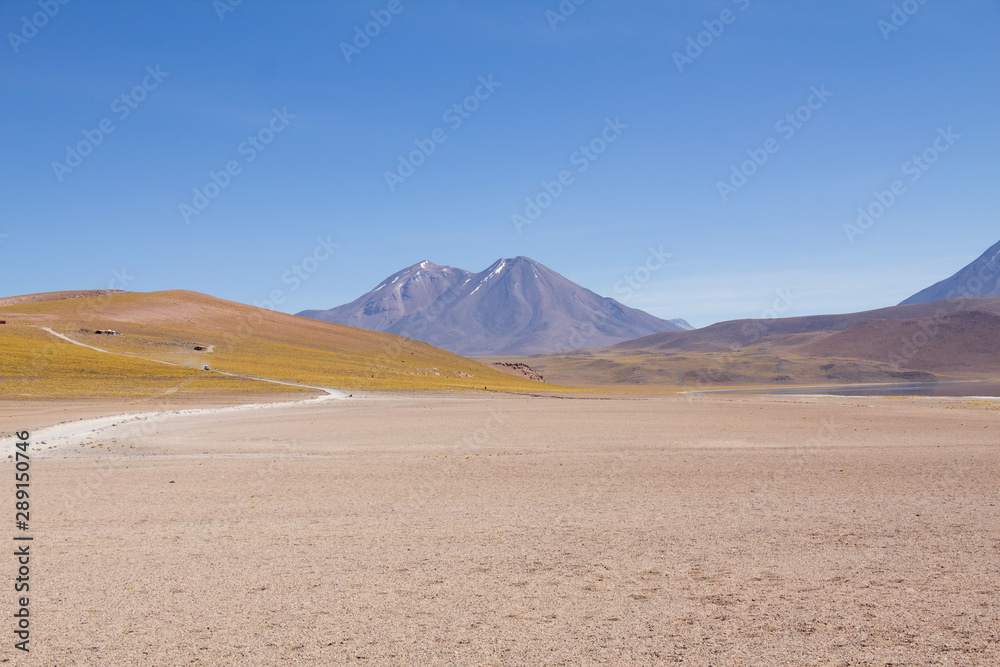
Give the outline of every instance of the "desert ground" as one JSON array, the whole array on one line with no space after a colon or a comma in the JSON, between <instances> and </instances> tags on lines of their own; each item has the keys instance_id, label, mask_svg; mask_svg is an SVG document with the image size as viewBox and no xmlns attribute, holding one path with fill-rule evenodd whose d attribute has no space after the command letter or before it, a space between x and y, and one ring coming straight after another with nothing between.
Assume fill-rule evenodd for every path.
<instances>
[{"instance_id":1,"label":"desert ground","mask_svg":"<svg viewBox=\"0 0 1000 667\"><path fill-rule=\"evenodd\" d=\"M111 426L64 424L46 436L46 425L125 412L192 408L192 400L152 405L94 400L0 400L2 434L32 429L32 635L30 656L14 650L9 618L0 661L28 665L839 665L1000 665L1000 400L851 398L810 396L524 396L476 393L355 393L351 398L256 409L224 410L222 397L201 403L217 410L113 421ZM4 457L3 489L13 515L13 462ZM3 586L3 609L14 607L12 585Z\"/></svg>"}]
</instances>

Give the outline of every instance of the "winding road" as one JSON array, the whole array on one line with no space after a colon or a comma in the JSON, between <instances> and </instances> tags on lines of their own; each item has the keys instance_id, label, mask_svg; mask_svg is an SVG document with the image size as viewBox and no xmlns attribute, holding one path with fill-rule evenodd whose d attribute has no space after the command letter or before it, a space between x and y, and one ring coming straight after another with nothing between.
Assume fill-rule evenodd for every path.
<instances>
[{"instance_id":1,"label":"winding road","mask_svg":"<svg viewBox=\"0 0 1000 667\"><path fill-rule=\"evenodd\" d=\"M152 422L157 423L167 418L179 416L212 415L228 412L263 409L279 409L337 399L342 401L350 396L344 392L329 388L213 370L206 371L228 376L280 385L312 389L323 392L320 396L296 401L265 403L251 403L218 408L190 409L127 413L67 422L44 428L32 433L32 439L35 444L46 445L45 449L36 448L43 452L91 436L96 436L107 429L128 424L134 424L143 430L149 427L142 423ZM39 327L52 335L72 344L99 352L185 368L191 368L182 364L111 351L77 341L48 327Z\"/></svg>"},{"instance_id":2,"label":"winding road","mask_svg":"<svg viewBox=\"0 0 1000 667\"><path fill-rule=\"evenodd\" d=\"M345 399L349 396L342 391L329 388L270 379L221 371L215 369L208 371L227 376L287 386L291 386L312 389L325 392L328 396L325 400L332 398ZM132 358L157 363L185 368L192 368L182 364L127 354L114 352L77 341L48 327L41 326L41 329L59 338L72 344L103 353ZM311 402L315 399L307 399Z\"/></svg>"}]
</instances>

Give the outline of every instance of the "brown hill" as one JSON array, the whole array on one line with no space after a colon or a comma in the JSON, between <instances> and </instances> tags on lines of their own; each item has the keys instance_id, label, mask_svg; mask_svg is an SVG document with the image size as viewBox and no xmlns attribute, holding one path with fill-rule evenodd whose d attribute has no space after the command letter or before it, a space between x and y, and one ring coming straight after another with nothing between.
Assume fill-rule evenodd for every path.
<instances>
[{"instance_id":1,"label":"brown hill","mask_svg":"<svg viewBox=\"0 0 1000 667\"><path fill-rule=\"evenodd\" d=\"M797 347L796 351L805 355L827 357L846 357L888 362L902 368L937 373L985 373L995 375L1000 371L1000 316L990 313L975 311L954 313L939 320L931 318L899 320L871 320Z\"/></svg>"},{"instance_id":2,"label":"brown hill","mask_svg":"<svg viewBox=\"0 0 1000 667\"><path fill-rule=\"evenodd\" d=\"M540 385L420 342L385 333L367 331L266 310L187 291L169 291L149 293L116 293L68 299L36 300L0 307L0 318L8 323L0 327L4 355L0 363L0 390L4 394L60 393L64 384L78 394L87 393L86 378L92 379L91 394L102 395L121 383L125 364L138 377L147 372L177 378L177 368L140 360L151 359L179 364L202 376L207 365L213 370L316 386L349 389L454 389L537 390ZM111 355L81 348L42 331L44 325L79 342L125 356ZM110 336L93 333L112 329L122 335ZM36 370L26 377L24 368Z\"/></svg>"},{"instance_id":3,"label":"brown hill","mask_svg":"<svg viewBox=\"0 0 1000 667\"><path fill-rule=\"evenodd\" d=\"M702 388L770 385L868 383L1000 378L1000 298L954 299L927 304L914 304L851 314L725 322L694 331L661 333L609 347L522 358L552 382L582 386Z\"/></svg>"},{"instance_id":4,"label":"brown hill","mask_svg":"<svg viewBox=\"0 0 1000 667\"><path fill-rule=\"evenodd\" d=\"M104 290L88 290L62 291L30 294L8 297L0 297L0 307L20 304L69 299L84 298L127 293L123 290L118 290L106 289Z\"/></svg>"},{"instance_id":5,"label":"brown hill","mask_svg":"<svg viewBox=\"0 0 1000 667\"><path fill-rule=\"evenodd\" d=\"M770 319L749 319L728 321L689 331L659 333L625 342L612 346L615 350L671 350L704 351L729 349L757 344L766 338L779 343L784 336L799 336L803 334L827 334L845 329L872 320L898 320L940 316L961 311L978 311L1000 314L1000 297L984 298L956 298L936 302L896 306L855 313Z\"/></svg>"}]
</instances>

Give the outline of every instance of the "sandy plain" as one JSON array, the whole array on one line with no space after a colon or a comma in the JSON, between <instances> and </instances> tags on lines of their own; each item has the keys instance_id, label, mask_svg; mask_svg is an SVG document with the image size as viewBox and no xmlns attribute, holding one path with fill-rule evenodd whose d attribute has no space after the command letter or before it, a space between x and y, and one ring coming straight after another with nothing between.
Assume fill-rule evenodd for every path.
<instances>
[{"instance_id":1,"label":"sandy plain","mask_svg":"<svg viewBox=\"0 0 1000 667\"><path fill-rule=\"evenodd\" d=\"M13 651L13 555L4 562L2 662L29 665L997 665L1000 653L1000 401L777 396L536 397L480 394L356 393L352 398L276 409L184 415L133 422L43 445L42 425L123 411L118 403L0 401L3 433L33 428L32 511L31 654ZM13 467L7 440L2 471L9 540L13 533Z\"/></svg>"}]
</instances>

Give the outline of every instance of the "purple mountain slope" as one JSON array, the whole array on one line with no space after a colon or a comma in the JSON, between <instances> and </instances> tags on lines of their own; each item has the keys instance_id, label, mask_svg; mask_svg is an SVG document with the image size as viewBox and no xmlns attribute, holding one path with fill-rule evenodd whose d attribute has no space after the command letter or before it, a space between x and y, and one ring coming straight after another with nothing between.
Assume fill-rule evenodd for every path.
<instances>
[{"instance_id":1,"label":"purple mountain slope","mask_svg":"<svg viewBox=\"0 0 1000 667\"><path fill-rule=\"evenodd\" d=\"M309 310L298 314L305 317L397 334L425 342L463 355L525 355L608 345L656 333L691 328L682 320L666 321L601 296L574 283L548 268L526 257L499 260L480 274L423 261L391 276L370 292L348 304L325 311Z\"/></svg>"},{"instance_id":2,"label":"purple mountain slope","mask_svg":"<svg viewBox=\"0 0 1000 667\"><path fill-rule=\"evenodd\" d=\"M307 310L297 314L301 316L371 330L384 331L405 317L425 309L446 291L465 281L474 274L467 271L436 265L426 260L391 275L375 288L352 302L329 310Z\"/></svg>"},{"instance_id":3,"label":"purple mountain slope","mask_svg":"<svg viewBox=\"0 0 1000 667\"><path fill-rule=\"evenodd\" d=\"M904 300L900 305L933 302L954 297L1000 297L1000 241L974 261L952 276L933 285Z\"/></svg>"}]
</instances>

